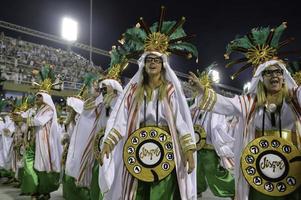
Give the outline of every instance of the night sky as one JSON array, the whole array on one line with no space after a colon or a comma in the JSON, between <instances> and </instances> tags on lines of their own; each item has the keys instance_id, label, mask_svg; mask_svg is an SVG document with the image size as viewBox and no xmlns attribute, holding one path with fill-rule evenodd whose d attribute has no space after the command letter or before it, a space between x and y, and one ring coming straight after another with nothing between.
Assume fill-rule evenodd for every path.
<instances>
[{"instance_id":1,"label":"night sky","mask_svg":"<svg viewBox=\"0 0 301 200\"><path fill-rule=\"evenodd\" d=\"M112 45L116 44L121 35L126 29L135 25L141 15L149 25L158 20L160 12L160 6L164 5L166 8L165 20L177 20L182 16L186 16L186 22L183 26L187 34L197 34L197 37L191 41L198 47L199 53L199 62L198 64L193 60L188 61L178 57L172 57L171 62L174 69L186 73L190 70L195 71L197 67L204 68L214 61L219 64L218 69L221 74L221 83L233 86L239 88L251 78L251 71L247 71L241 74L237 79L233 81L228 78L233 72L237 70L237 66L230 70L224 68L225 62L223 56L227 43L234 39L236 35L243 35L249 32L253 27L264 26L269 26L274 27L279 25L284 21L288 21L288 28L282 38L282 40L293 35L296 39L293 44L289 45L285 50L296 49L301 49L301 16L299 6L293 1L265 0L257 1L243 0L237 1L229 0L225 1L211 0L180 1L172 0L167 1L151 0L147 1L129 0L93 0L93 46L106 50L110 50ZM89 34L90 0L36 0L2 0L0 8L0 20L6 21L12 23L59 36L60 32L61 19L66 15L78 21L79 27L78 41L82 43L89 44ZM9 31L5 31L7 35L16 36L21 35L22 39L31 41L56 47L65 48L60 45L41 40ZM102 56L93 55L93 60L95 64L100 65L104 68L108 68L109 58ZM134 65L129 67L125 73L129 76L135 72L138 67ZM83 55L88 59L88 54Z\"/></svg>"}]
</instances>

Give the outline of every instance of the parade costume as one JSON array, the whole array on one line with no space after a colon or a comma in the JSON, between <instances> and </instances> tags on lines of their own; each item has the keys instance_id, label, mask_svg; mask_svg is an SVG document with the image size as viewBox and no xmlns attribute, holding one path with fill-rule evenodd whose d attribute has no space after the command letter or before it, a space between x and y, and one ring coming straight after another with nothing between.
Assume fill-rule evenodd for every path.
<instances>
[{"instance_id":1,"label":"parade costume","mask_svg":"<svg viewBox=\"0 0 301 200\"><path fill-rule=\"evenodd\" d=\"M100 181L101 189L104 193L104 199L196 199L196 177L195 170L188 174L184 158L184 154L188 151L195 151L196 149L191 118L188 106L179 81L174 72L169 65L166 54L168 52L178 52L179 54L192 56L197 54L193 45L181 41L186 35L181 27L185 19L183 17L179 23L163 21L164 8L163 6L159 23L157 23L150 28L146 26L142 18L140 18L139 25L134 28L127 30L122 41L123 47L119 51L128 50L132 50L136 53L145 51L138 61L139 67L138 71L126 86L122 95L115 107L110 117L106 131L104 141L104 145L108 145L112 151L109 159L105 159L101 170L102 178ZM146 89L142 82L145 65L145 58L150 55L154 55L162 59L162 75L166 80L165 90L163 84L157 88L150 91ZM177 41L178 49L174 48L170 39ZM159 147L161 150L156 154L147 154L150 152L157 152ZM152 171L148 177L143 176L151 170ZM139 89L142 95L140 100L138 97ZM196 163L196 156L193 152L194 159ZM153 167L143 167L145 164ZM185 44L191 48L184 48ZM135 154L133 148L137 149ZM172 170L167 173L163 171ZM159 177L164 174L164 178ZM135 37L137 40L130 39ZM128 53L127 56L134 54ZM162 164L160 159L164 160ZM136 157L131 156L133 153ZM140 25L143 29L139 29ZM144 178L149 179L143 181ZM183 52L180 50L187 50ZM140 140L144 142L139 143ZM166 143L167 140L171 141Z\"/></svg>"},{"instance_id":2,"label":"parade costume","mask_svg":"<svg viewBox=\"0 0 301 200\"><path fill-rule=\"evenodd\" d=\"M196 135L197 141L196 140L197 148L197 191L199 197L209 187L214 196L221 197L232 197L235 195L235 191L234 178L230 172L221 165L220 156L227 157L233 157L233 153L231 148L233 145L234 139L228 134L224 128L220 128L222 124L226 124L225 116L220 115L207 111L203 111L199 109L197 105L198 103L196 100L193 105L190 107ZM199 77L202 84L208 86L206 87L211 87L211 80L208 74L210 69L208 67Z\"/></svg>"},{"instance_id":3,"label":"parade costume","mask_svg":"<svg viewBox=\"0 0 301 200\"><path fill-rule=\"evenodd\" d=\"M103 87L104 85L112 87L117 93L116 97L115 97L108 102L106 102L107 99L106 94L102 93L96 98L90 98L85 101L82 112L79 117L71 137L67 160L66 170L66 174L74 178L75 183L76 187L83 190L82 195L86 197L83 198L92 199L102 199L98 183L98 162L94 159L96 158L93 152L94 145L94 141L95 137L102 137L110 111L113 107L116 101L117 97L121 94L122 90L121 85L115 80L111 79L110 80L108 76L106 80L101 81L97 87L99 89Z\"/></svg>"},{"instance_id":4,"label":"parade costume","mask_svg":"<svg viewBox=\"0 0 301 200\"><path fill-rule=\"evenodd\" d=\"M52 69L48 67L43 67L40 72L41 84L33 83L38 86L40 90L37 92L36 96L40 95L43 100L42 105L38 108L34 117L28 118L28 126L34 128L35 142L34 169L37 175L38 179L38 184L35 190L38 195L43 195L47 198L49 198L51 192L56 191L59 186L59 178L60 168L62 149L62 145L60 144L61 134L58 126L56 109L51 97L48 93L57 84L52 84L54 77Z\"/></svg>"},{"instance_id":5,"label":"parade costume","mask_svg":"<svg viewBox=\"0 0 301 200\"><path fill-rule=\"evenodd\" d=\"M14 127L11 118L9 117L9 113L3 113L1 112L0 123L0 177L6 177L10 178L14 175L10 172L9 168L11 167L10 163L10 153L9 153L12 146L12 142L13 140L9 136L11 132L14 132ZM0 110L2 111L2 110L7 104L7 102L3 100L0 100Z\"/></svg>"},{"instance_id":6,"label":"parade costume","mask_svg":"<svg viewBox=\"0 0 301 200\"><path fill-rule=\"evenodd\" d=\"M79 117L83 109L84 101L79 97L68 97L66 103L72 110L69 112L66 120L64 123L64 132L66 132L64 136L63 135L62 143L64 147L62 158L62 170L64 171L66 159L67 159L67 155L69 146L70 139L71 137ZM63 185L63 197L66 199L74 199L73 195L77 197L76 188L76 186L73 178L69 176L65 175L65 172L64 174L60 176L64 176Z\"/></svg>"},{"instance_id":7,"label":"parade costume","mask_svg":"<svg viewBox=\"0 0 301 200\"><path fill-rule=\"evenodd\" d=\"M277 50L290 41L288 40L280 43L279 40L282 33L286 26L286 22L274 29L265 28L253 29L249 35L236 39L229 44L225 57L229 59L229 54L233 51L243 52L245 57L237 61L230 62L227 66L242 62L247 62L233 77L250 66L254 66L254 73L248 93L245 95L229 98L219 95L206 87L198 105L202 109L226 115L234 115L239 116L238 131L235 135L235 151L234 149L236 167L235 168L236 198L240 200L255 199L300 199L300 187L298 188L300 180L298 169L300 162L298 159L300 138L300 102L301 97L300 88L296 84L282 61L273 57L282 55ZM283 95L279 106L265 102L260 104L262 97L260 92L263 86L263 74L266 68L272 66L276 66L281 70L284 84L279 94ZM284 98L286 89L292 93ZM276 167L273 163L279 163Z\"/></svg>"},{"instance_id":8,"label":"parade costume","mask_svg":"<svg viewBox=\"0 0 301 200\"><path fill-rule=\"evenodd\" d=\"M71 97L67 97L67 105L73 109L67 114L69 115L67 119L66 124L67 132L68 136L64 136L64 138L69 138L64 142L64 150L62 162L63 168L65 168L65 172L63 184L63 191L66 199L74 199L78 198L83 199L89 199L89 189L86 187L81 187L76 184L76 177L77 173L74 170L79 167L79 160L78 156L82 153L83 149L83 142L78 138L82 135L86 135L86 130L90 130L91 125L90 124L84 132L82 129L79 129L78 124L80 120L83 122L87 117L81 115L84 110L84 104L85 100L87 100L89 95L91 95L90 91L92 87L93 83L98 78L94 75L86 74L84 80L84 85L78 95ZM65 156L65 151L67 153ZM82 130L83 132L79 131Z\"/></svg>"},{"instance_id":9,"label":"parade costume","mask_svg":"<svg viewBox=\"0 0 301 200\"><path fill-rule=\"evenodd\" d=\"M26 123L23 122L21 115L21 113L27 110L28 108L28 102L29 98L24 97L21 99L16 99L14 106L14 109L12 113L12 118L15 124L15 132L13 136L13 144L12 165L12 169L15 174L15 179L20 182L20 186L22 183L24 172L24 159L23 159L25 151L25 133L27 130Z\"/></svg>"},{"instance_id":10,"label":"parade costume","mask_svg":"<svg viewBox=\"0 0 301 200\"><path fill-rule=\"evenodd\" d=\"M26 194L32 194L36 192L36 190L38 183L38 178L34 168L35 143L34 130L28 126L29 118L33 118L36 112L36 107L32 107L27 110L26 111L21 113L21 117L27 120L25 134L25 151L23 159L24 161L24 170L23 177L21 183L21 193Z\"/></svg>"},{"instance_id":11,"label":"parade costume","mask_svg":"<svg viewBox=\"0 0 301 200\"><path fill-rule=\"evenodd\" d=\"M3 175L9 178L13 178L14 177L14 173L12 171L12 164L13 144L13 137L15 130L15 125L10 116L11 115L5 115L0 122L1 132L1 143L2 143L0 148L2 149L0 153L1 153L0 162L0 169L1 167L3 171ZM6 183L8 183L11 181L7 180L10 181Z\"/></svg>"}]
</instances>

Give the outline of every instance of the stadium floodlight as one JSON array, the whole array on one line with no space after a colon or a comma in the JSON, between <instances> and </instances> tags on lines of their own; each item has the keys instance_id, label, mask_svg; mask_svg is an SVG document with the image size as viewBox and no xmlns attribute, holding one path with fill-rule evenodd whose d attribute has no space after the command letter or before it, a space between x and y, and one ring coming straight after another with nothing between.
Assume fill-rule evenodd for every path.
<instances>
[{"instance_id":1,"label":"stadium floodlight","mask_svg":"<svg viewBox=\"0 0 301 200\"><path fill-rule=\"evenodd\" d=\"M243 92L246 93L248 92L251 86L251 84L252 83L248 82L244 84L243 88Z\"/></svg>"},{"instance_id":2,"label":"stadium floodlight","mask_svg":"<svg viewBox=\"0 0 301 200\"><path fill-rule=\"evenodd\" d=\"M215 70L210 70L209 73L208 73L211 78L211 80L215 83L219 83L220 81L220 79L219 72Z\"/></svg>"},{"instance_id":3,"label":"stadium floodlight","mask_svg":"<svg viewBox=\"0 0 301 200\"><path fill-rule=\"evenodd\" d=\"M75 20L65 17L62 21L62 38L68 41L73 42L77 40L78 24Z\"/></svg>"}]
</instances>

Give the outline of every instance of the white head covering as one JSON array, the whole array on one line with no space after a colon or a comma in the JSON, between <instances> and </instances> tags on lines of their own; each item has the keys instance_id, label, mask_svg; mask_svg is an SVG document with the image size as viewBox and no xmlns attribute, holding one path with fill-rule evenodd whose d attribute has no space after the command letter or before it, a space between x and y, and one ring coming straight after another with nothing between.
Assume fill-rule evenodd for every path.
<instances>
[{"instance_id":1,"label":"white head covering","mask_svg":"<svg viewBox=\"0 0 301 200\"><path fill-rule=\"evenodd\" d=\"M274 65L278 65L283 70L284 74L283 73L284 81L289 89L291 89L297 87L297 85L295 81L291 76L285 65L282 61L278 60L270 60L258 66L258 67L251 81L250 88L248 91L248 93L256 94L257 90L257 86L259 82L259 81L263 81L262 74L263 71L268 67Z\"/></svg>"},{"instance_id":2,"label":"white head covering","mask_svg":"<svg viewBox=\"0 0 301 200\"><path fill-rule=\"evenodd\" d=\"M53 111L55 116L53 117L57 118L57 115L55 106L51 97L49 94L43 92L39 92L35 95L41 94L39 95L42 95L43 99L43 102L52 108Z\"/></svg>"},{"instance_id":3,"label":"white head covering","mask_svg":"<svg viewBox=\"0 0 301 200\"><path fill-rule=\"evenodd\" d=\"M83 110L84 105L84 101L78 98L74 97L68 97L67 100L67 102L66 102L68 106L72 107L76 113L81 114Z\"/></svg>"},{"instance_id":4,"label":"white head covering","mask_svg":"<svg viewBox=\"0 0 301 200\"><path fill-rule=\"evenodd\" d=\"M106 79L102 81L99 84L99 88L100 88L104 85L110 86L115 90L117 91L119 97L120 93L121 95L123 91L121 84L117 81L113 79Z\"/></svg>"}]
</instances>

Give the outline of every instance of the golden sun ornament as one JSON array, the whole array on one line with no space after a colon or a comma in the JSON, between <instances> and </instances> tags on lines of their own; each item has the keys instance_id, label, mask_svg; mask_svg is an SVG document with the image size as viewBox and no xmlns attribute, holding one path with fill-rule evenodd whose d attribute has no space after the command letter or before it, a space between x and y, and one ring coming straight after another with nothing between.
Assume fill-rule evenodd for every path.
<instances>
[{"instance_id":1,"label":"golden sun ornament","mask_svg":"<svg viewBox=\"0 0 301 200\"><path fill-rule=\"evenodd\" d=\"M247 59L248 57L248 61L250 64L251 62L253 66L258 66L258 65L267 61L271 59L275 56L276 52L276 49L267 45L257 45L250 49L249 50L246 54Z\"/></svg>"},{"instance_id":2,"label":"golden sun ornament","mask_svg":"<svg viewBox=\"0 0 301 200\"><path fill-rule=\"evenodd\" d=\"M53 85L52 86L52 82L51 79L48 78L44 80L41 85L41 90L46 91L44 92L49 93Z\"/></svg>"},{"instance_id":3,"label":"golden sun ornament","mask_svg":"<svg viewBox=\"0 0 301 200\"><path fill-rule=\"evenodd\" d=\"M166 53L167 52L169 39L168 38L165 34L161 34L160 32L155 32L150 34L149 34L145 41L145 43L144 47L145 51L157 51L162 53Z\"/></svg>"}]
</instances>

